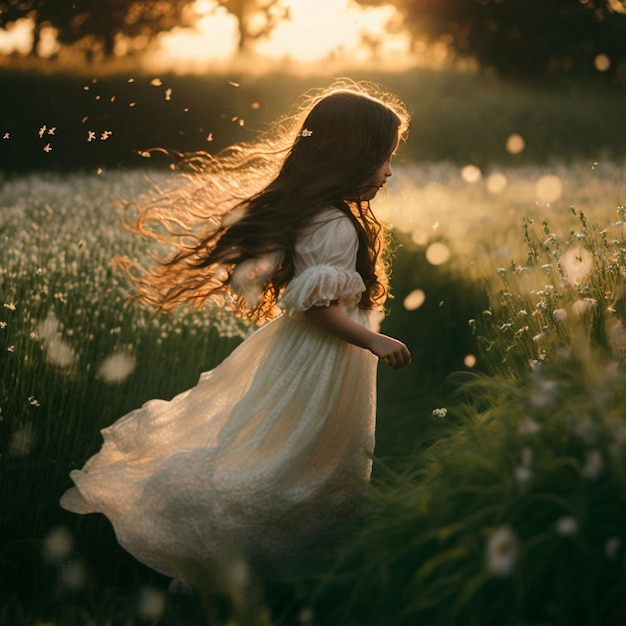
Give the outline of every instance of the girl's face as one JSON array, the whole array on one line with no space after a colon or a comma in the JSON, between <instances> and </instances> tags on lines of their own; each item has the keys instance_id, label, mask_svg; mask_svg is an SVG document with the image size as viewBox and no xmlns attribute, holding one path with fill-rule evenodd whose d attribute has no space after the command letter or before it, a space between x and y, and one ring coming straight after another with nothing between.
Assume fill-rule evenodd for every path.
<instances>
[{"instance_id":1,"label":"girl's face","mask_svg":"<svg viewBox=\"0 0 626 626\"><path fill-rule=\"evenodd\" d=\"M392 153L376 171L367 183L367 187L360 195L360 199L367 201L372 200L380 189L385 185L388 178L392 175L391 165Z\"/></svg>"}]
</instances>

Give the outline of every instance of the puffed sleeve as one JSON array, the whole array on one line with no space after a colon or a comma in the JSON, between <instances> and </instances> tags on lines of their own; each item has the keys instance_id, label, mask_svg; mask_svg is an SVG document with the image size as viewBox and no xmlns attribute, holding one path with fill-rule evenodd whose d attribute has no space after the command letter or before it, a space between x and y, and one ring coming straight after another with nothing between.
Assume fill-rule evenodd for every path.
<instances>
[{"instance_id":1,"label":"puffed sleeve","mask_svg":"<svg viewBox=\"0 0 626 626\"><path fill-rule=\"evenodd\" d=\"M366 286L356 268L358 246L358 236L354 226L346 215L336 209L330 209L319 214L301 233L295 245L294 254L295 275L285 289L278 303L279 307L286 310L291 314L304 311L314 306L328 306L332 301L339 300L348 308L356 307Z\"/></svg>"}]
</instances>

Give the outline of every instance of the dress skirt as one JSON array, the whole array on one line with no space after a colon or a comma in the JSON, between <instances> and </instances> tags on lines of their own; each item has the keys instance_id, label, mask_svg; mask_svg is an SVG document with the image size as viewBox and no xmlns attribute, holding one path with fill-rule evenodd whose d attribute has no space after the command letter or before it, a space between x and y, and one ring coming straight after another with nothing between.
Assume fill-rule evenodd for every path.
<instances>
[{"instance_id":1,"label":"dress skirt","mask_svg":"<svg viewBox=\"0 0 626 626\"><path fill-rule=\"evenodd\" d=\"M118 542L141 562L164 574L198 585L233 559L243 559L256 566L291 571L295 565L325 548L358 506L371 471L371 455L374 446L376 358L367 351L344 342L311 325L302 315L283 315L256 331L216 368L201 375L197 385L169 400L151 400L102 431L104 442L100 451L81 468L70 473L75 485L63 495L61 506L76 513L102 512L113 525ZM355 308L349 315L367 325L367 314Z\"/></svg>"},{"instance_id":2,"label":"dress skirt","mask_svg":"<svg viewBox=\"0 0 626 626\"><path fill-rule=\"evenodd\" d=\"M370 473L374 443L376 357L368 351L334 337L308 322L303 313L311 307L337 303L352 320L367 327L369 315L358 306L366 286L355 268L359 243L354 224L345 213L332 206L320 212L301 232L294 248L294 277L285 288L278 303L286 312L251 335L219 366L201 375L197 385L169 400L151 400L102 431L103 448L80 469L70 473L75 485L62 496L61 506L76 513L102 512L112 523L119 543L139 560L158 571L196 586L204 584L232 562L242 560L257 568L292 571L324 551L357 508ZM265 271L266 260L258 259L258 266L244 267L242 282L248 285Z\"/></svg>"}]
</instances>

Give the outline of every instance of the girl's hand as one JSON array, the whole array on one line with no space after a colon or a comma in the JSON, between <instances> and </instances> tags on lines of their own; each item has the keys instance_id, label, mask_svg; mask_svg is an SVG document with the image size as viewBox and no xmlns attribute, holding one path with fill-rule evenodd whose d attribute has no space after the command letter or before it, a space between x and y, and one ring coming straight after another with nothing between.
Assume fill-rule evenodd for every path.
<instances>
[{"instance_id":1,"label":"girl's hand","mask_svg":"<svg viewBox=\"0 0 626 626\"><path fill-rule=\"evenodd\" d=\"M376 333L372 338L368 347L370 351L394 369L398 370L407 367L411 361L411 355L406 345L399 341L388 336Z\"/></svg>"}]
</instances>

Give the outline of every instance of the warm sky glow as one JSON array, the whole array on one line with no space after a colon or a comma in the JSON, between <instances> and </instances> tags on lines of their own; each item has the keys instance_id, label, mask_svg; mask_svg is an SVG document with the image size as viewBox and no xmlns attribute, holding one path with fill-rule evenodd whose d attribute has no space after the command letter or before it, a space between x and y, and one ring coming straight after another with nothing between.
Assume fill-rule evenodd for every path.
<instances>
[{"instance_id":1,"label":"warm sky glow","mask_svg":"<svg viewBox=\"0 0 626 626\"><path fill-rule=\"evenodd\" d=\"M407 59L410 41L406 32L391 34L385 27L394 20L395 10L392 6L362 7L353 0L284 0L283 5L289 7L289 19L280 22L268 38L258 40L253 47L255 58L276 62L285 60L297 63L313 63L321 61L352 62L364 62L379 60L389 64L389 69ZM196 0L194 8L199 17L194 29L177 28L160 36L152 56L154 61L168 65L199 64L214 61L226 63L233 58L237 50L237 24L235 18L212 0ZM30 20L21 20L12 29L0 32L0 54L28 54L32 41ZM50 33L45 33L40 50L41 56L47 56L55 51L55 43Z\"/></svg>"},{"instance_id":2,"label":"warm sky glow","mask_svg":"<svg viewBox=\"0 0 626 626\"><path fill-rule=\"evenodd\" d=\"M29 21L24 19L15 23L11 29L4 31L0 29L0 54L10 54L14 52L27 55L32 44L32 26Z\"/></svg>"},{"instance_id":3,"label":"warm sky glow","mask_svg":"<svg viewBox=\"0 0 626 626\"><path fill-rule=\"evenodd\" d=\"M375 7L362 7L353 0L293 0L283 3L289 6L290 19L279 22L269 38L259 40L254 47L255 54L262 58L273 60L285 59L297 62L308 63L328 59L366 61L374 55L374 46L368 46L366 42L375 42L376 56L383 58L391 56L403 57L409 49L409 39L405 33L391 34L386 31L386 25L394 18L395 10L392 6ZM195 62L230 59L236 51L237 25L234 17L221 8L216 9L210 0L198 0L196 5L205 15L198 20L195 30L178 29L161 37L161 51L156 55L164 60Z\"/></svg>"}]
</instances>

